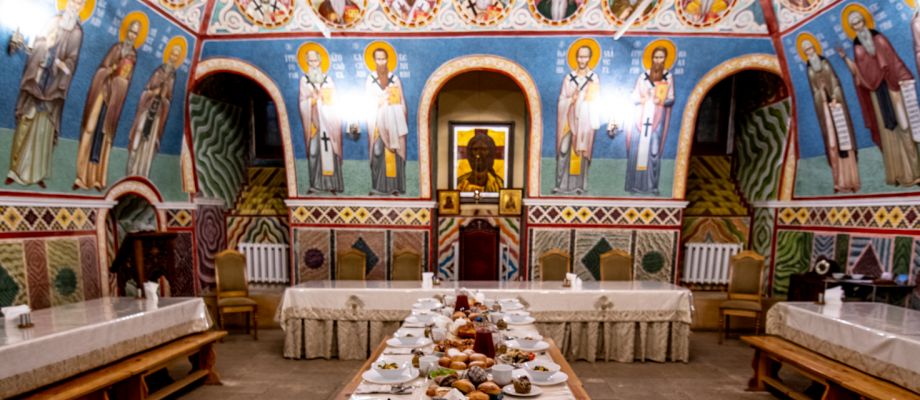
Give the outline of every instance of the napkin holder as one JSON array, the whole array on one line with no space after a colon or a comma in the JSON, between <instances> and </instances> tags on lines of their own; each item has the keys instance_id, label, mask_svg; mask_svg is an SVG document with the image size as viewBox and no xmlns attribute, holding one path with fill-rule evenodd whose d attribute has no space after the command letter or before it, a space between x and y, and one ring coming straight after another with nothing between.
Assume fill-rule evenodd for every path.
<instances>
[{"instance_id":1,"label":"napkin holder","mask_svg":"<svg viewBox=\"0 0 920 400\"><path fill-rule=\"evenodd\" d=\"M823 294L823 302L820 304L831 305L841 305L844 294L843 288L839 286L831 288L826 289ZM819 303L821 299L822 300L819 295Z\"/></svg>"}]
</instances>

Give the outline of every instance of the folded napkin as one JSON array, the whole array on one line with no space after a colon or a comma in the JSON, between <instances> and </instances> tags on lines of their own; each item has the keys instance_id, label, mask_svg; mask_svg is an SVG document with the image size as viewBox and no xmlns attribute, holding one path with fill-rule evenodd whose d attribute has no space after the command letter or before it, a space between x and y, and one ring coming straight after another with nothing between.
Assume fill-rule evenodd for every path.
<instances>
[{"instance_id":1,"label":"folded napkin","mask_svg":"<svg viewBox=\"0 0 920 400\"><path fill-rule=\"evenodd\" d=\"M31 310L28 305L20 305L14 306L0 308L0 310L4 316L4 319L10 320L17 319L20 314L29 313Z\"/></svg>"}]
</instances>

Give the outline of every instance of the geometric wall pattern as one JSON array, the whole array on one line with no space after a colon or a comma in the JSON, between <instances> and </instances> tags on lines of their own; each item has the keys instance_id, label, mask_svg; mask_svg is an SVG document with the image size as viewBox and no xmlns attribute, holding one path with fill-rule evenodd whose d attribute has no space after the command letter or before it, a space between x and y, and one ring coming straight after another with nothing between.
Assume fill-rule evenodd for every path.
<instances>
[{"instance_id":1,"label":"geometric wall pattern","mask_svg":"<svg viewBox=\"0 0 920 400\"><path fill-rule=\"evenodd\" d=\"M537 205L532 205L527 207L528 224L563 224L594 225L653 225L680 226L681 208L647 207L615 207L581 206Z\"/></svg>"},{"instance_id":2,"label":"geometric wall pattern","mask_svg":"<svg viewBox=\"0 0 920 400\"><path fill-rule=\"evenodd\" d=\"M198 205L196 223L197 252L199 271L199 280L202 287L209 287L214 285L215 278L214 260L217 254L227 248L227 227L225 223L223 207L219 206L214 206Z\"/></svg>"},{"instance_id":3,"label":"geometric wall pattern","mask_svg":"<svg viewBox=\"0 0 920 400\"><path fill-rule=\"evenodd\" d=\"M352 249L356 249L365 253L367 263L365 272L367 280L390 280L390 270L392 266L392 255L399 251L412 251L421 255L423 268L428 264L429 230L388 230L304 228L294 228L295 283L317 280L335 279L335 254Z\"/></svg>"},{"instance_id":4,"label":"geometric wall pattern","mask_svg":"<svg viewBox=\"0 0 920 400\"><path fill-rule=\"evenodd\" d=\"M791 101L788 99L754 110L740 117L739 126L741 131L737 136L737 180L746 200L750 202L772 200L776 199L777 187L783 160L782 156L790 120Z\"/></svg>"},{"instance_id":5,"label":"geometric wall pattern","mask_svg":"<svg viewBox=\"0 0 920 400\"><path fill-rule=\"evenodd\" d=\"M102 297L102 286L97 258L96 236L92 235L62 238L17 239L0 241L0 306L27 304L34 309L38 309Z\"/></svg>"},{"instance_id":6,"label":"geometric wall pattern","mask_svg":"<svg viewBox=\"0 0 920 400\"><path fill-rule=\"evenodd\" d=\"M288 218L286 216L282 217L263 217L241 216L226 216L227 236L227 248L238 248L239 243L288 244L289 238Z\"/></svg>"},{"instance_id":7,"label":"geometric wall pattern","mask_svg":"<svg viewBox=\"0 0 920 400\"><path fill-rule=\"evenodd\" d=\"M355 224L401 226L415 226L419 227L428 226L431 216L431 210L427 208L408 207L404 208L350 206L318 206L312 207L298 206L292 210L293 223L298 224Z\"/></svg>"},{"instance_id":8,"label":"geometric wall pattern","mask_svg":"<svg viewBox=\"0 0 920 400\"><path fill-rule=\"evenodd\" d=\"M784 296L788 292L789 280L792 274L808 272L810 264L813 240L813 233L801 231L784 231L780 230L777 235L776 257L774 275L774 279L772 287L774 296Z\"/></svg>"},{"instance_id":9,"label":"geometric wall pattern","mask_svg":"<svg viewBox=\"0 0 920 400\"><path fill-rule=\"evenodd\" d=\"M684 216L747 216L749 213L746 201L740 194L741 192L732 177L732 158L728 156L691 156L687 182L687 197L688 205L684 212Z\"/></svg>"},{"instance_id":10,"label":"geometric wall pattern","mask_svg":"<svg viewBox=\"0 0 920 400\"><path fill-rule=\"evenodd\" d=\"M770 208L755 208L751 241L750 248L759 254L766 256L765 265L771 265L771 258L773 239L774 210Z\"/></svg>"},{"instance_id":11,"label":"geometric wall pattern","mask_svg":"<svg viewBox=\"0 0 920 400\"><path fill-rule=\"evenodd\" d=\"M206 198L221 199L228 205L234 203L244 178L244 167L247 163L244 159L246 144L243 138L243 117L241 109L233 105L213 100L203 96L191 94L189 98L189 107L190 123L193 133L196 168L201 192Z\"/></svg>"},{"instance_id":12,"label":"geometric wall pattern","mask_svg":"<svg viewBox=\"0 0 920 400\"><path fill-rule=\"evenodd\" d=\"M0 207L0 232L23 232L46 231L94 231L97 210L92 208L58 207L1 206Z\"/></svg>"},{"instance_id":13,"label":"geometric wall pattern","mask_svg":"<svg viewBox=\"0 0 920 400\"><path fill-rule=\"evenodd\" d=\"M180 209L174 210L166 210L166 214L167 228L188 228L193 226L194 219L192 210Z\"/></svg>"},{"instance_id":14,"label":"geometric wall pattern","mask_svg":"<svg viewBox=\"0 0 920 400\"><path fill-rule=\"evenodd\" d=\"M838 206L836 207L790 207L779 209L779 226L853 227L858 228L905 229L920 229L920 206Z\"/></svg>"},{"instance_id":15,"label":"geometric wall pattern","mask_svg":"<svg viewBox=\"0 0 920 400\"><path fill-rule=\"evenodd\" d=\"M284 202L287 192L285 169L273 167L248 167L247 172L247 178L242 187L233 208L233 214L240 215L251 215L288 216L288 209Z\"/></svg>"},{"instance_id":16,"label":"geometric wall pattern","mask_svg":"<svg viewBox=\"0 0 920 400\"><path fill-rule=\"evenodd\" d=\"M687 243L693 242L720 243L740 243L744 245L748 244L748 235L750 228L750 217L693 217L685 216L681 237L682 242Z\"/></svg>"},{"instance_id":17,"label":"geometric wall pattern","mask_svg":"<svg viewBox=\"0 0 920 400\"><path fill-rule=\"evenodd\" d=\"M438 230L438 259L437 272L440 279L447 280L459 280L459 270L458 270L460 251L459 241L461 228L478 219L485 220L489 225L499 228L499 280L505 281L522 280L524 276L520 268L520 218L472 217L445 217L439 219Z\"/></svg>"}]
</instances>

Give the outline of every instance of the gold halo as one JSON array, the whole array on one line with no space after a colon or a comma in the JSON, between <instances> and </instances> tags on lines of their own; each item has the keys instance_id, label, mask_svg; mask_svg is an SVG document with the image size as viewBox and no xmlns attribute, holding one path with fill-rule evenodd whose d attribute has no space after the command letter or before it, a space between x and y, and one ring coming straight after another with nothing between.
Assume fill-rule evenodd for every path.
<instances>
[{"instance_id":1,"label":"gold halo","mask_svg":"<svg viewBox=\"0 0 920 400\"><path fill-rule=\"evenodd\" d=\"M917 8L917 1L915 0L905 0L905 1L910 8L913 9Z\"/></svg>"},{"instance_id":2,"label":"gold halo","mask_svg":"<svg viewBox=\"0 0 920 400\"><path fill-rule=\"evenodd\" d=\"M163 56L163 63L165 64L169 63L169 56L173 47L181 47L181 54L175 66L177 68L183 63L187 55L187 42L185 38L181 36L173 36L167 43L164 49Z\"/></svg>"},{"instance_id":3,"label":"gold halo","mask_svg":"<svg viewBox=\"0 0 920 400\"><path fill-rule=\"evenodd\" d=\"M581 38L572 43L569 48L567 57L570 68L574 70L578 69L577 59L576 61L577 50L583 47L590 47L592 54L588 64L589 69L595 69L599 61L601 53L600 46L596 40L589 38Z\"/></svg>"},{"instance_id":4,"label":"gold halo","mask_svg":"<svg viewBox=\"0 0 920 400\"><path fill-rule=\"evenodd\" d=\"M388 56L387 68L390 72L395 71L397 64L397 55L394 48L389 43L382 41L376 41L369 44L365 49L364 56L366 65L371 72L376 71L376 63L374 59L374 53L377 49L381 49L387 52Z\"/></svg>"},{"instance_id":5,"label":"gold halo","mask_svg":"<svg viewBox=\"0 0 920 400\"><path fill-rule=\"evenodd\" d=\"M130 25L135 21L140 22L141 27L135 40L134 47L138 48L145 42L148 31L149 23L148 17L142 11L133 11L125 16L122 22L119 33L119 42L123 42L125 40L127 31Z\"/></svg>"},{"instance_id":6,"label":"gold halo","mask_svg":"<svg viewBox=\"0 0 920 400\"><path fill-rule=\"evenodd\" d=\"M307 53L312 50L317 52L320 57L321 71L326 74L330 66L330 60L326 49L318 43L314 42L306 42L299 47L297 55L297 60L301 69L305 74L310 70L306 60Z\"/></svg>"},{"instance_id":7,"label":"gold halo","mask_svg":"<svg viewBox=\"0 0 920 400\"><path fill-rule=\"evenodd\" d=\"M670 70L676 60L677 54L676 45L671 41L667 39L659 39L652 42L647 45L643 54L643 65L646 70L650 69L652 65L652 58L655 47L663 47L667 50L667 54L664 67Z\"/></svg>"},{"instance_id":8,"label":"gold halo","mask_svg":"<svg viewBox=\"0 0 920 400\"><path fill-rule=\"evenodd\" d=\"M851 26L847 17L853 12L859 12L864 17L866 25L869 29L875 29L875 21L870 11L866 7L861 4L855 3L851 3L842 10L841 17L841 23L844 30L849 38L852 39L856 36L856 32Z\"/></svg>"},{"instance_id":9,"label":"gold halo","mask_svg":"<svg viewBox=\"0 0 920 400\"><path fill-rule=\"evenodd\" d=\"M808 32L802 32L796 39L796 48L799 55L803 62L807 62L808 58L803 49L802 44L807 41L811 42L815 49L818 54L823 54L823 49L820 43L814 35Z\"/></svg>"},{"instance_id":10,"label":"gold halo","mask_svg":"<svg viewBox=\"0 0 920 400\"><path fill-rule=\"evenodd\" d=\"M89 19L92 15L94 11L95 5L95 0L85 0L84 5L79 14L82 23ZM68 0L57 0L57 7L58 11L63 11L66 7Z\"/></svg>"}]
</instances>

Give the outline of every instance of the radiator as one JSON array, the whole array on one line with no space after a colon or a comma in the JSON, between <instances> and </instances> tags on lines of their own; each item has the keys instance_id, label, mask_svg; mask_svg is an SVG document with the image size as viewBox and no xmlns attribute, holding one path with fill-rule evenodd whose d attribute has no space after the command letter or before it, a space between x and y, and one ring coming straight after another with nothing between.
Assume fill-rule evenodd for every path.
<instances>
[{"instance_id":1,"label":"radiator","mask_svg":"<svg viewBox=\"0 0 920 400\"><path fill-rule=\"evenodd\" d=\"M683 270L683 283L704 284L727 284L729 276L729 266L730 258L741 250L742 245L738 243L687 243Z\"/></svg>"},{"instance_id":2,"label":"radiator","mask_svg":"<svg viewBox=\"0 0 920 400\"><path fill-rule=\"evenodd\" d=\"M288 262L289 246L284 244L240 243L239 248L240 252L244 254L246 258L247 276L249 282L262 283L289 283L289 264Z\"/></svg>"}]
</instances>

